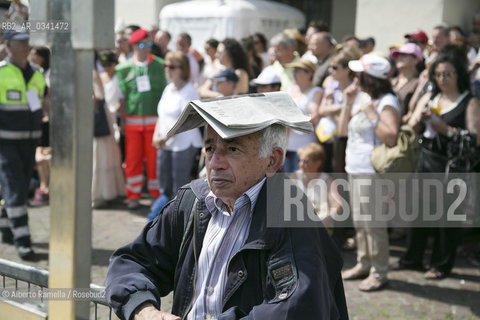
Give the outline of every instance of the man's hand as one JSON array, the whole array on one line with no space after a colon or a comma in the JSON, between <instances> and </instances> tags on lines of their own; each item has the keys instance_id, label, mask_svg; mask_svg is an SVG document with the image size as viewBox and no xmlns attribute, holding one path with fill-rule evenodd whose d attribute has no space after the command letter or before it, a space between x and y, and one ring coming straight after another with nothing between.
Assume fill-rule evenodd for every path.
<instances>
[{"instance_id":1,"label":"man's hand","mask_svg":"<svg viewBox=\"0 0 480 320\"><path fill-rule=\"evenodd\" d=\"M152 141L152 146L158 149L163 149L165 148L167 139L165 139L158 134L154 134Z\"/></svg>"},{"instance_id":2,"label":"man's hand","mask_svg":"<svg viewBox=\"0 0 480 320\"><path fill-rule=\"evenodd\" d=\"M147 302L141 305L136 309L135 313L134 320L181 320L181 318L172 314L165 312L160 311L153 306L152 304Z\"/></svg>"}]
</instances>

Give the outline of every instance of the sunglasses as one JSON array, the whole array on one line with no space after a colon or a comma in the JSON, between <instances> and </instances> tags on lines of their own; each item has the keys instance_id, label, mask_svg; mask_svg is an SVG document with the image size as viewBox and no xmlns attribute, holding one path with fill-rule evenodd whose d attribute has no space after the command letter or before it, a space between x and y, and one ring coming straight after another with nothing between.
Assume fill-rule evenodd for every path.
<instances>
[{"instance_id":1,"label":"sunglasses","mask_svg":"<svg viewBox=\"0 0 480 320\"><path fill-rule=\"evenodd\" d=\"M174 69L179 69L182 67L173 65L167 64L164 65L165 69L176 70Z\"/></svg>"},{"instance_id":2,"label":"sunglasses","mask_svg":"<svg viewBox=\"0 0 480 320\"><path fill-rule=\"evenodd\" d=\"M142 49L146 47L146 46L148 47L152 47L153 43L151 41L149 42L143 43L139 43L138 45L140 49Z\"/></svg>"}]
</instances>

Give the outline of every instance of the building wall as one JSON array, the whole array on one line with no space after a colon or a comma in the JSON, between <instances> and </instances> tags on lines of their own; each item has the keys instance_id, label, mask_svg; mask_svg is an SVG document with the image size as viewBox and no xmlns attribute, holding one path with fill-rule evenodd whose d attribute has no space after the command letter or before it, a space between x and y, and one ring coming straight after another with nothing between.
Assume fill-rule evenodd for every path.
<instances>
[{"instance_id":1,"label":"building wall","mask_svg":"<svg viewBox=\"0 0 480 320\"><path fill-rule=\"evenodd\" d=\"M356 24L355 25L356 35L362 38L374 36L376 40L376 50L380 51L387 52L389 46L396 44L400 44L404 42L404 34L410 32L422 29L430 36L432 30L435 26L440 24L451 25L459 25L463 27L468 31L471 27L472 16L474 12L480 9L480 0L430 0L426 1L410 0L403 0L402 2L387 0L357 0Z\"/></svg>"},{"instance_id":2,"label":"building wall","mask_svg":"<svg viewBox=\"0 0 480 320\"><path fill-rule=\"evenodd\" d=\"M283 3L291 6L298 9L304 13L306 18L306 23L308 26L308 22L315 20L320 20L324 21L330 25L332 24L332 6L334 6L336 2L345 2L345 0L289 0L274 0L272 1Z\"/></svg>"},{"instance_id":3,"label":"building wall","mask_svg":"<svg viewBox=\"0 0 480 320\"><path fill-rule=\"evenodd\" d=\"M389 46L404 43L404 34L422 29L429 35L432 28L442 22L444 0L432 0L424 1L412 0L394 1L372 0L357 0L356 26L355 24L356 35L360 38L374 37L376 41L376 51L387 52Z\"/></svg>"},{"instance_id":4,"label":"building wall","mask_svg":"<svg viewBox=\"0 0 480 320\"><path fill-rule=\"evenodd\" d=\"M140 27L148 28L152 26L159 26L159 13L162 7L166 5L178 1L170 0L139 0L135 1L129 0L115 0L115 24L119 23L119 21L123 21L124 25L135 24L142 26Z\"/></svg>"},{"instance_id":5,"label":"building wall","mask_svg":"<svg viewBox=\"0 0 480 320\"><path fill-rule=\"evenodd\" d=\"M443 14L443 21L448 25L457 25L461 27L465 30L470 31L472 27L472 21L474 12L480 12L480 0L444 0L445 2Z\"/></svg>"},{"instance_id":6,"label":"building wall","mask_svg":"<svg viewBox=\"0 0 480 320\"><path fill-rule=\"evenodd\" d=\"M331 32L334 38L340 43L345 36L355 34L356 12L357 0L343 0L341 1L335 1L333 2L331 22Z\"/></svg>"}]
</instances>

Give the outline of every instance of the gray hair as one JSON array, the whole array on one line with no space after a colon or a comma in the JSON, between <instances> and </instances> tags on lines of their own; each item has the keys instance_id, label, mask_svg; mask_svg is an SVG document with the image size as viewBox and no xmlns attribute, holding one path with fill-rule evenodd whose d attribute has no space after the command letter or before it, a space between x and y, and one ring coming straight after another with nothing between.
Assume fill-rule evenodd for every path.
<instances>
[{"instance_id":1,"label":"gray hair","mask_svg":"<svg viewBox=\"0 0 480 320\"><path fill-rule=\"evenodd\" d=\"M269 156L274 148L281 148L283 152L282 165L285 158L286 149L287 145L288 138L287 134L287 130L285 126L277 124L274 124L266 128L261 131L259 154L259 158L265 158Z\"/></svg>"},{"instance_id":2,"label":"gray hair","mask_svg":"<svg viewBox=\"0 0 480 320\"><path fill-rule=\"evenodd\" d=\"M285 48L292 48L296 49L297 45L297 41L291 36L283 32L281 32L272 37L270 41L270 46L281 46Z\"/></svg>"}]
</instances>

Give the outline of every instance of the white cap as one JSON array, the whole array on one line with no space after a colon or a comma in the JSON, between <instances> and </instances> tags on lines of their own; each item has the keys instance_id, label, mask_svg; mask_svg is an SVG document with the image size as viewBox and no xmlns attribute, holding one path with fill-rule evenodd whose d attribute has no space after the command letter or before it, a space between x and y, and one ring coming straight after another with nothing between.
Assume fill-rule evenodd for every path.
<instances>
[{"instance_id":1,"label":"white cap","mask_svg":"<svg viewBox=\"0 0 480 320\"><path fill-rule=\"evenodd\" d=\"M348 63L348 67L355 72L364 72L373 77L380 79L387 79L388 74L390 70L391 66L387 59L377 55L373 54L365 54L358 60L353 60Z\"/></svg>"},{"instance_id":2,"label":"white cap","mask_svg":"<svg viewBox=\"0 0 480 320\"><path fill-rule=\"evenodd\" d=\"M257 78L251 80L251 85L264 85L281 84L281 80L280 78L275 72L272 66L266 66L268 67L264 68Z\"/></svg>"}]
</instances>

